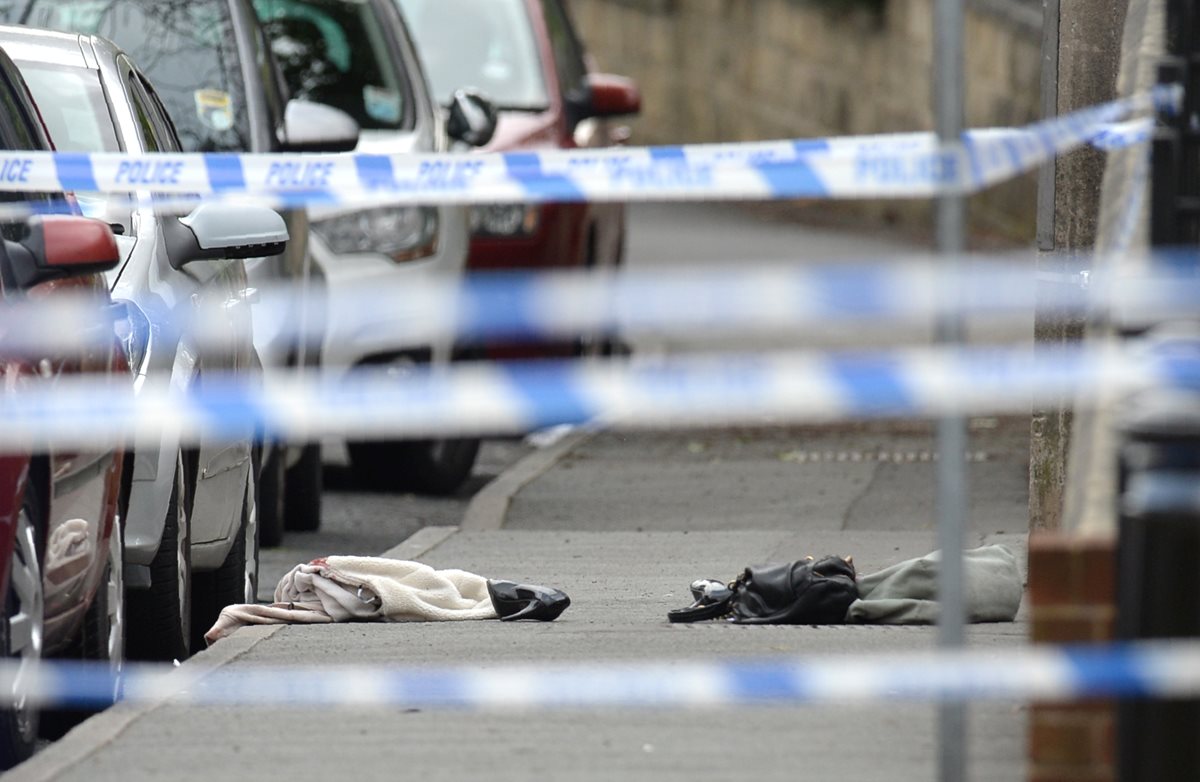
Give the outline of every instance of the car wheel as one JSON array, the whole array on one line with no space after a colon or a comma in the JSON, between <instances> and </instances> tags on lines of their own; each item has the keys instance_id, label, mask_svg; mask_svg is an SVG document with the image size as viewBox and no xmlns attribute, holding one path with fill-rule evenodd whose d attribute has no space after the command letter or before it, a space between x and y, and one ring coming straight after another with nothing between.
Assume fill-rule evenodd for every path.
<instances>
[{"instance_id":1,"label":"car wheel","mask_svg":"<svg viewBox=\"0 0 1200 782\"><path fill-rule=\"evenodd\" d=\"M41 657L44 625L44 597L38 536L42 518L40 503L31 485L27 490L19 515L8 582L5 586L5 617L0 626L0 651L6 659L17 662L18 672L11 686L10 703L0 708L0 769L8 769L31 756L37 740L39 715L25 693L31 671Z\"/></svg>"},{"instance_id":2,"label":"car wheel","mask_svg":"<svg viewBox=\"0 0 1200 782\"><path fill-rule=\"evenodd\" d=\"M108 661L110 669L116 674L122 669L125 657L125 618L123 564L123 552L121 516L114 518L114 527L110 536L105 576L84 617L73 656L87 660ZM97 711L90 709L57 709L51 708L42 713L40 732L41 738L58 739ZM115 702L118 693L114 683L113 697Z\"/></svg>"},{"instance_id":3,"label":"car wheel","mask_svg":"<svg viewBox=\"0 0 1200 782\"><path fill-rule=\"evenodd\" d=\"M323 470L321 448L320 444L310 444L303 447L300 458L286 473L285 486L284 516L286 529L290 531L311 532L317 531L320 527L322 498Z\"/></svg>"},{"instance_id":4,"label":"car wheel","mask_svg":"<svg viewBox=\"0 0 1200 782\"><path fill-rule=\"evenodd\" d=\"M437 496L445 496L454 493L471 475L481 444L479 439L443 439L431 441L412 441L352 442L347 446L354 471L377 489L406 489Z\"/></svg>"},{"instance_id":5,"label":"car wheel","mask_svg":"<svg viewBox=\"0 0 1200 782\"><path fill-rule=\"evenodd\" d=\"M184 471L181 458L177 463L174 483L165 520L162 541L151 565L151 587L146 590L129 590L126 594L126 613L130 618L126 637L128 656L133 659L163 660L184 659L189 655L191 618L191 589L190 524L185 499Z\"/></svg>"},{"instance_id":6,"label":"car wheel","mask_svg":"<svg viewBox=\"0 0 1200 782\"><path fill-rule=\"evenodd\" d=\"M196 574L193 585L193 612L192 649L199 650L205 647L204 636L217 620L222 609L230 605L257 602L259 557L259 531L256 508L257 498L256 485L252 469L248 475L239 530L223 563L214 571Z\"/></svg>"},{"instance_id":7,"label":"car wheel","mask_svg":"<svg viewBox=\"0 0 1200 782\"><path fill-rule=\"evenodd\" d=\"M258 528L260 546L271 548L282 545L285 528L285 514L288 509L286 503L287 492L290 488L285 465L285 453L282 448L270 447L267 452L259 481Z\"/></svg>"},{"instance_id":8,"label":"car wheel","mask_svg":"<svg viewBox=\"0 0 1200 782\"><path fill-rule=\"evenodd\" d=\"M114 526L109 542L108 560L105 577L85 617L83 655L87 659L109 661L112 667L118 669L122 666L125 656L125 621L122 528L119 515L114 521Z\"/></svg>"}]
</instances>

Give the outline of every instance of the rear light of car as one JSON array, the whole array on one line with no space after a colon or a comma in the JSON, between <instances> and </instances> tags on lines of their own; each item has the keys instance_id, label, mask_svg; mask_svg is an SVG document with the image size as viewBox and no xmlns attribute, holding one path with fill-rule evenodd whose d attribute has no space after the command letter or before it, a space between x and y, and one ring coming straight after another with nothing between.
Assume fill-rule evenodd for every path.
<instances>
[{"instance_id":1,"label":"rear light of car","mask_svg":"<svg viewBox=\"0 0 1200 782\"><path fill-rule=\"evenodd\" d=\"M339 255L369 253L384 254L399 263L430 257L436 253L439 228L439 217L437 209L432 207L396 206L358 211L311 222L311 230L327 244L332 252Z\"/></svg>"},{"instance_id":2,"label":"rear light of car","mask_svg":"<svg viewBox=\"0 0 1200 782\"><path fill-rule=\"evenodd\" d=\"M476 237L501 238L519 238L532 236L537 233L542 220L541 209L536 205L510 204L472 206L469 216L471 234Z\"/></svg>"}]
</instances>

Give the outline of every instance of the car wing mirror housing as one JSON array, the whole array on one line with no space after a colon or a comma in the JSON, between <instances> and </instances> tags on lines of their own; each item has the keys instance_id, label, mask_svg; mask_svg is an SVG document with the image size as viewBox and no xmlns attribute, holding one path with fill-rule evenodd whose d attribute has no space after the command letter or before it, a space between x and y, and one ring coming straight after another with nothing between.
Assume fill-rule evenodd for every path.
<instances>
[{"instance_id":1,"label":"car wing mirror housing","mask_svg":"<svg viewBox=\"0 0 1200 782\"><path fill-rule=\"evenodd\" d=\"M455 92L449 103L446 127L447 134L450 138L475 147L482 147L487 145L495 135L499 119L499 112L494 103L480 92L470 89L460 89Z\"/></svg>"},{"instance_id":2,"label":"car wing mirror housing","mask_svg":"<svg viewBox=\"0 0 1200 782\"><path fill-rule=\"evenodd\" d=\"M324 104L303 100L293 99L288 102L285 109L284 122L280 140L282 150L286 152L301 152L328 153L353 151L358 145L361 130L355 119L342 110Z\"/></svg>"},{"instance_id":3,"label":"car wing mirror housing","mask_svg":"<svg viewBox=\"0 0 1200 782\"><path fill-rule=\"evenodd\" d=\"M635 82L625 77L610 74L597 73L588 75L585 84L567 96L569 110L575 122L591 118L604 118L636 115L641 112L642 99L640 91Z\"/></svg>"},{"instance_id":4,"label":"car wing mirror housing","mask_svg":"<svg viewBox=\"0 0 1200 782\"><path fill-rule=\"evenodd\" d=\"M255 258L277 255L284 251L289 237L287 226L282 216L272 209L260 205L246 204L202 204L186 217L167 219L162 223L171 266L177 270L194 261Z\"/></svg>"},{"instance_id":5,"label":"car wing mirror housing","mask_svg":"<svg viewBox=\"0 0 1200 782\"><path fill-rule=\"evenodd\" d=\"M21 242L4 241L8 258L7 271L12 281L20 288L27 288L46 281L98 274L117 267L122 257L111 227L105 221L72 215L36 215L27 220Z\"/></svg>"}]
</instances>

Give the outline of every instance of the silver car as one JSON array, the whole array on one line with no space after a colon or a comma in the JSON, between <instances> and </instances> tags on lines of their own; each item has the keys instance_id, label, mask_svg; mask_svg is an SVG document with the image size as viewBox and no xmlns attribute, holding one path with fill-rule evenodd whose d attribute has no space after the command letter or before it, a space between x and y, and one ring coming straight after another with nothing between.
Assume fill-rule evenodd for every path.
<instances>
[{"instance_id":1,"label":"silver car","mask_svg":"<svg viewBox=\"0 0 1200 782\"><path fill-rule=\"evenodd\" d=\"M479 96L459 94L448 124L431 94L417 54L399 11L390 0L252 0L290 90L297 97L333 106L352 116L362 130L357 151L381 156L447 151L451 138L477 147L488 142L495 130L496 112ZM380 206L372 208L326 209L312 216L310 248L328 286L328 313L322 357L324 373L336 378L364 365L384 366L400 375L419 364L445 365L455 357L455 344L448 337L418 345L377 313L364 311L358 293L403 290L430 280L459 280L470 248L466 209L460 206ZM470 475L479 447L478 439L447 439L430 441L376 441L347 443L354 473L380 488L403 488L437 494L453 493Z\"/></svg>"},{"instance_id":2,"label":"silver car","mask_svg":"<svg viewBox=\"0 0 1200 782\"><path fill-rule=\"evenodd\" d=\"M256 599L258 547L256 508L255 431L226 426L194 443L181 443L177 434L165 430L158 448L136 449L124 542L129 654L134 657L162 659L185 658L224 605ZM185 219L161 215L144 205L77 193L85 212L108 221L117 235L124 259L109 276L114 300L125 301L126 319L119 327L138 388L161 383L182 391L195 388L211 375L261 380L261 367L253 346L249 290L242 256L277 254L287 242L287 229L280 214L260 206L201 206ZM181 151L175 129L151 84L120 49L100 37L0 26L0 41L23 74L59 151L148 153ZM237 251L205 251L201 247L236 247Z\"/></svg>"},{"instance_id":3,"label":"silver car","mask_svg":"<svg viewBox=\"0 0 1200 782\"><path fill-rule=\"evenodd\" d=\"M174 121L184 151L225 153L328 152L353 150L359 131L350 117L325 105L291 99L248 0L193 0L169 3L158 0L28 0L0 6L0 13L7 21L108 38L123 49L158 88L158 96ZM246 272L261 301L253 311L255 344L265 373L283 374L317 366L324 313L323 282L320 268L311 262L308 246L308 219L304 209L284 212L292 240L283 254L246 260ZM308 532L319 527L321 503L321 458L318 444L264 442L261 489L260 521L263 545L279 545L285 528ZM313 339L296 339L305 333Z\"/></svg>"}]
</instances>

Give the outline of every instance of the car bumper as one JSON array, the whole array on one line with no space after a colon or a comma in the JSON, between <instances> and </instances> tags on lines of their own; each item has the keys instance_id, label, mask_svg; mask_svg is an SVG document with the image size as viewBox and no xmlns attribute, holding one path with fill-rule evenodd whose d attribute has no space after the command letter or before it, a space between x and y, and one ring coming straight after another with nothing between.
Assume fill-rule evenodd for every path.
<instances>
[{"instance_id":1,"label":"car bumper","mask_svg":"<svg viewBox=\"0 0 1200 782\"><path fill-rule=\"evenodd\" d=\"M310 244L314 259L323 276L326 287L326 316L321 358L324 373L328 376L343 375L355 366L418 350L430 351L433 363L449 362L454 349L454 336L442 334L434 338L405 327L403 319L395 311L377 304L389 288L400 292L423 283L460 279L465 268L468 248L464 209L455 206L440 209L440 230L435 254L425 259L399 263L384 255L375 253L335 254L315 235ZM369 292L372 305L365 305L364 292Z\"/></svg>"}]
</instances>

